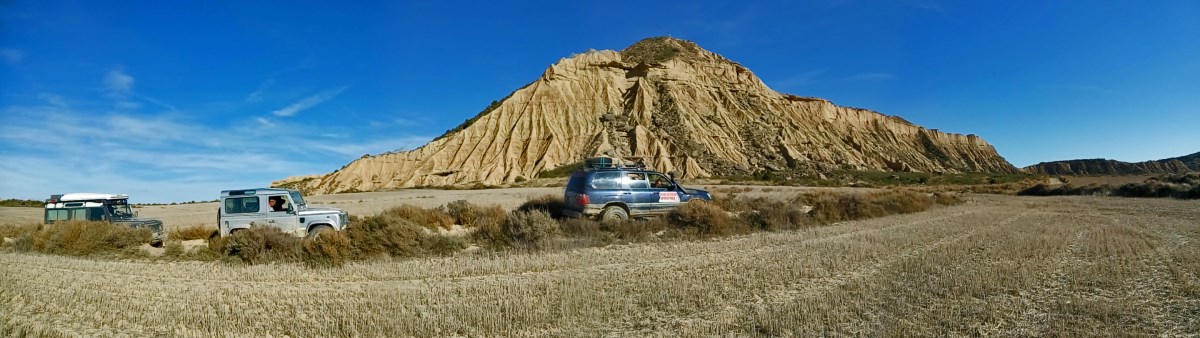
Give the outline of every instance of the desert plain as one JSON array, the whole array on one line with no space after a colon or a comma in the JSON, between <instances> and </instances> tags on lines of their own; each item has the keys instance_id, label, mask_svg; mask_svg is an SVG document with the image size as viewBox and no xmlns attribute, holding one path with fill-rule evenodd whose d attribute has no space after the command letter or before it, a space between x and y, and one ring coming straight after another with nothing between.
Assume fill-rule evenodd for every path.
<instances>
[{"instance_id":1,"label":"desert plain","mask_svg":"<svg viewBox=\"0 0 1200 338\"><path fill-rule=\"evenodd\" d=\"M1046 197L964 194L965 203L917 213L838 223L793 231L764 232L709 240L619 244L601 247L537 252L474 252L445 257L357 261L340 268L315 269L296 264L234 265L222 262L87 258L0 251L0 335L48 336L639 336L1197 336L1200 326L1200 201L1086 196ZM531 197L560 193L562 188L515 188L478 191L422 190L313 196L309 203L343 208L356 215L369 215L403 203L432 207L460 199L512 208ZM161 218L170 227L204 224L215 217L216 203L139 207L140 215ZM38 208L0 208L0 219L37 222L42 214ZM807 188L740 187L741 194L786 197Z\"/></svg>"}]
</instances>

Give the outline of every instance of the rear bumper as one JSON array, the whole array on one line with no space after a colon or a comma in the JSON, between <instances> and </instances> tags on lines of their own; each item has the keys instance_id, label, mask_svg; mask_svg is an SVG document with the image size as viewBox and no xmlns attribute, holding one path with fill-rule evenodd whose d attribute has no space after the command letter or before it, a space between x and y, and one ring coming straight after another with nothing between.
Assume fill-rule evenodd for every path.
<instances>
[{"instance_id":1,"label":"rear bumper","mask_svg":"<svg viewBox=\"0 0 1200 338\"><path fill-rule=\"evenodd\" d=\"M570 209L563 209L563 215L567 217L578 218L583 217L587 217L589 218L598 216L603 210L603 206L589 206L591 205L585 207L582 211L578 210Z\"/></svg>"}]
</instances>

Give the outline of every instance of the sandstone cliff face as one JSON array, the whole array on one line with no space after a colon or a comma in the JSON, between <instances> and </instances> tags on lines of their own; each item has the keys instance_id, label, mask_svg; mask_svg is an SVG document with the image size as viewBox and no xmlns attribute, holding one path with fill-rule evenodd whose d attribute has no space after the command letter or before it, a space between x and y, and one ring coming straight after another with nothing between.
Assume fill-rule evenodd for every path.
<instances>
[{"instance_id":1,"label":"sandstone cliff face","mask_svg":"<svg viewBox=\"0 0 1200 338\"><path fill-rule=\"evenodd\" d=\"M608 154L643 160L649 167L690 177L748 174L764 170L787 172L821 172L838 169L939 172L1013 172L1017 171L979 136L946 133L923 128L899 118L865 110L837 106L826 100L781 94L770 89L748 69L687 41L652 37L621 51L592 51L564 59L549 67L540 78L515 92L453 132L412 151L363 157L335 172L316 178L282 180L273 185L301 188L314 194L477 183L496 185L534 177L540 172L583 161L587 157Z\"/></svg>"},{"instance_id":2,"label":"sandstone cliff face","mask_svg":"<svg viewBox=\"0 0 1200 338\"><path fill-rule=\"evenodd\" d=\"M1160 160L1133 163L1104 159L1088 159L1048 162L1041 163L1024 168L1023 170L1029 173L1057 175L1133 175L1148 174L1181 173L1200 169L1200 153L1190 155Z\"/></svg>"}]
</instances>

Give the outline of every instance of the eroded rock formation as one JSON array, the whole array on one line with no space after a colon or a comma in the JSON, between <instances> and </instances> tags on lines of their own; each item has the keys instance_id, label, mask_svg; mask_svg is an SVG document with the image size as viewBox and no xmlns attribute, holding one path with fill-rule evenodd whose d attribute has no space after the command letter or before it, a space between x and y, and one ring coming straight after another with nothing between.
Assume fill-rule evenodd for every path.
<instances>
[{"instance_id":1,"label":"eroded rock formation","mask_svg":"<svg viewBox=\"0 0 1200 338\"><path fill-rule=\"evenodd\" d=\"M1177 173L1200 170L1200 153L1168 159L1132 163L1107 159L1086 159L1045 162L1026 167L1023 170L1029 173L1056 175L1133 175Z\"/></svg>"},{"instance_id":2,"label":"eroded rock formation","mask_svg":"<svg viewBox=\"0 0 1200 338\"><path fill-rule=\"evenodd\" d=\"M750 174L760 172L816 173L839 169L938 172L1015 172L1014 168L980 137L941 132L916 126L900 118L872 111L838 106L826 100L783 94L771 90L747 68L687 41L669 38L651 38L639 42L622 51L591 51L561 60L544 71L542 76L445 135L415 150L359 158L338 171L318 177L295 178L274 182L275 186L290 186L316 193L381 190L419 186L486 184L495 185L535 177L541 172L581 162L585 158L606 153L639 160L660 171L675 171L685 177Z\"/></svg>"}]
</instances>

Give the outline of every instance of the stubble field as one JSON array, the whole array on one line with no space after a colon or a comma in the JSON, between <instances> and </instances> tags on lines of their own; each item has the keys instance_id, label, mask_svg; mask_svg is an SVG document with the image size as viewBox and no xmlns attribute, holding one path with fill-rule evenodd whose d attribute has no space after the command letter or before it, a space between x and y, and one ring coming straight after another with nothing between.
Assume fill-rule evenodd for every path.
<instances>
[{"instance_id":1,"label":"stubble field","mask_svg":"<svg viewBox=\"0 0 1200 338\"><path fill-rule=\"evenodd\" d=\"M717 240L622 245L533 254L480 255L352 263L340 269L310 269L298 264L233 266L218 262L117 261L5 252L0 257L0 333L79 336L143 335L198 336L681 336L933 336L1192 336L1200 330L1200 203L1193 201L1099 197L1028 197L969 195L965 204L918 213L842 223L798 231L760 233Z\"/></svg>"}]
</instances>

